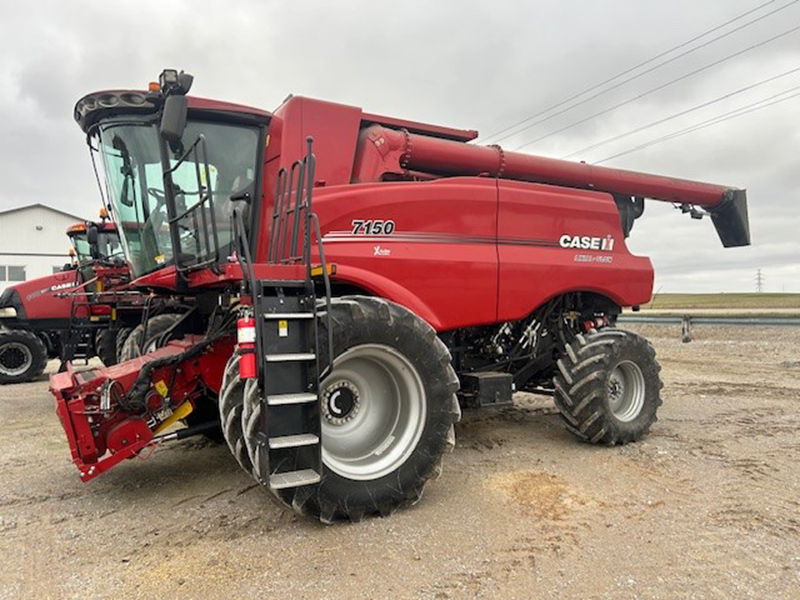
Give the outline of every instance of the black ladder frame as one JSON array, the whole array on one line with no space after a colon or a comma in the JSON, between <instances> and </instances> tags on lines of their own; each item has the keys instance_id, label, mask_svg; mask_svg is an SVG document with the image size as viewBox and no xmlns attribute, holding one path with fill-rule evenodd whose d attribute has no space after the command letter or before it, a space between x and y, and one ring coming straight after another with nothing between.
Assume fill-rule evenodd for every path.
<instances>
[{"instance_id":1,"label":"black ladder frame","mask_svg":"<svg viewBox=\"0 0 800 600\"><path fill-rule=\"evenodd\" d=\"M305 277L256 281L241 211L235 214L239 258L253 302L257 333L256 346L261 408L260 430L257 436L257 473L274 489L296 488L317 483L321 478L321 416L319 390L321 376L330 365L321 364L319 353L320 343L327 343L329 363L333 356L330 318L331 288L318 219L312 209L315 166L313 139L308 137L306 157L279 171L276 184L267 263L274 266L305 266ZM311 252L312 234L315 234L324 279L327 326L326 340L320 340L318 300L312 274Z\"/></svg>"}]
</instances>

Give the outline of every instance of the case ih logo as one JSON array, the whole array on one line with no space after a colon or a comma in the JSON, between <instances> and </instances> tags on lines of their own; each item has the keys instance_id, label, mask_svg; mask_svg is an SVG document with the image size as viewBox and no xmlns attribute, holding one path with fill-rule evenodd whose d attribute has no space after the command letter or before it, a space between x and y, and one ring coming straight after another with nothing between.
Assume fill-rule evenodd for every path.
<instances>
[{"instance_id":1,"label":"case ih logo","mask_svg":"<svg viewBox=\"0 0 800 600\"><path fill-rule=\"evenodd\" d=\"M65 282L67 283L57 284L50 287L38 290L31 293L26 296L26 300L31 301L47 293L52 293L69 288L73 288L76 287L76 284L71 282Z\"/></svg>"},{"instance_id":2,"label":"case ih logo","mask_svg":"<svg viewBox=\"0 0 800 600\"><path fill-rule=\"evenodd\" d=\"M559 237L559 245L564 248L568 248L588 250L608 251L609 252L613 251L615 240L610 234L603 238L599 237L579 236L573 236L566 234Z\"/></svg>"}]
</instances>

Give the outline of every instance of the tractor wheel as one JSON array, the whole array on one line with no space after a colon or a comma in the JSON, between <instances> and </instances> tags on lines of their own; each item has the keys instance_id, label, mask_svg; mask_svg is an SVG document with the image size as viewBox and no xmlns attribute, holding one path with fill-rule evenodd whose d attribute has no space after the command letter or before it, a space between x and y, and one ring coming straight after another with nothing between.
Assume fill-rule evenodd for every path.
<instances>
[{"instance_id":1,"label":"tractor wheel","mask_svg":"<svg viewBox=\"0 0 800 600\"><path fill-rule=\"evenodd\" d=\"M333 300L331 318L335 359L332 368L320 382L323 479L314 485L272 491L282 502L302 514L312 515L327 523L340 520L357 521L366 516L391 514L395 509L415 504L421 498L426 482L440 474L443 455L455 446L454 423L459 420L461 412L455 395L459 385L447 348L430 325L401 306L378 298L362 297L345 297ZM256 387L255 393L246 393L243 420L244 436L252 464L263 403ZM320 364L327 364L328 344L320 343ZM324 313L319 322L320 340L326 340L326 320ZM264 483L269 475L253 471L256 479Z\"/></svg>"},{"instance_id":2,"label":"tractor wheel","mask_svg":"<svg viewBox=\"0 0 800 600\"><path fill-rule=\"evenodd\" d=\"M124 341L120 354L120 362L124 362L130 360L139 356L143 353L148 353L158 348L157 343L162 334L176 323L180 319L181 315L175 314L162 314L149 319L147 323L147 339L143 340L145 333L145 324L140 324L133 329Z\"/></svg>"},{"instance_id":3,"label":"tractor wheel","mask_svg":"<svg viewBox=\"0 0 800 600\"><path fill-rule=\"evenodd\" d=\"M122 351L125 343L133 330L133 328L120 328L118 331L115 342L116 359L117 363L122 362Z\"/></svg>"},{"instance_id":4,"label":"tractor wheel","mask_svg":"<svg viewBox=\"0 0 800 600\"><path fill-rule=\"evenodd\" d=\"M0 384L28 382L38 377L44 372L47 361L47 350L44 344L38 336L27 330L21 330L0 329Z\"/></svg>"},{"instance_id":5,"label":"tractor wheel","mask_svg":"<svg viewBox=\"0 0 800 600\"><path fill-rule=\"evenodd\" d=\"M242 412L246 393L252 393L252 388L257 386L257 380L249 380L243 381L239 376L239 354L236 350L228 361L224 373L219 402L219 416L221 423L223 436L236 460L247 473L252 473L252 467L242 432Z\"/></svg>"},{"instance_id":6,"label":"tractor wheel","mask_svg":"<svg viewBox=\"0 0 800 600\"><path fill-rule=\"evenodd\" d=\"M584 441L612 445L633 442L645 435L656 420L658 407L662 404L659 391L663 386L659 376L660 366L655 357L655 351L646 339L631 332L609 328L578 336L566 349L564 356L557 361L558 373L554 379L555 401L568 430Z\"/></svg>"},{"instance_id":7,"label":"tractor wheel","mask_svg":"<svg viewBox=\"0 0 800 600\"><path fill-rule=\"evenodd\" d=\"M117 337L117 330L106 329L98 332L95 343L97 355L106 367L109 367L117 364L117 349L116 345Z\"/></svg>"}]
</instances>

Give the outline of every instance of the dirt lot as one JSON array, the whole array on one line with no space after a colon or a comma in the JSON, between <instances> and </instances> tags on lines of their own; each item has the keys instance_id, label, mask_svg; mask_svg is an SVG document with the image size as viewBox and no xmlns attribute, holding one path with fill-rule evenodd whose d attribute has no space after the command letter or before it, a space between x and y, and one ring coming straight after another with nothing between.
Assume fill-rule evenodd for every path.
<instances>
[{"instance_id":1,"label":"dirt lot","mask_svg":"<svg viewBox=\"0 0 800 600\"><path fill-rule=\"evenodd\" d=\"M129 461L89 485L79 483L45 381L0 388L0 598L201 598L205 597L310 598L800 598L800 328L696 328L696 342L681 345L676 327L641 328L654 342L664 368L665 398L660 420L646 440L626 447L606 448L580 444L565 431L547 398L521 397L513 409L467 414L457 430L458 446L419 506L388 518L328 527L300 518L274 504L235 463L225 447L191 439L160 450L149 460Z\"/></svg>"}]
</instances>

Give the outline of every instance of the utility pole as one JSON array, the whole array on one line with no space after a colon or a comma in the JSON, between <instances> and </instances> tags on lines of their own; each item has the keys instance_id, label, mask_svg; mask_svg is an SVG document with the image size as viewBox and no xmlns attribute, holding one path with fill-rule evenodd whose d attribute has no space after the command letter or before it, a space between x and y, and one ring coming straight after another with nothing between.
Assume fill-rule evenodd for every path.
<instances>
[{"instance_id":1,"label":"utility pole","mask_svg":"<svg viewBox=\"0 0 800 600\"><path fill-rule=\"evenodd\" d=\"M763 277L761 269L757 269L756 282L756 292L758 293L762 293L763 289L764 277Z\"/></svg>"}]
</instances>

